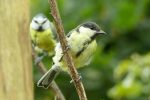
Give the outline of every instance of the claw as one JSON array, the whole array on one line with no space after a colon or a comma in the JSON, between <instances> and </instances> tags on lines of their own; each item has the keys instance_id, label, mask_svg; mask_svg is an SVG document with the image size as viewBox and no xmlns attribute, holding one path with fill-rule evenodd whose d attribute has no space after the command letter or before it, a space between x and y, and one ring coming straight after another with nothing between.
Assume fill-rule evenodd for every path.
<instances>
[{"instance_id":1,"label":"claw","mask_svg":"<svg viewBox=\"0 0 150 100\"><path fill-rule=\"evenodd\" d=\"M63 53L62 51L63 56L69 49L69 45L68 47L67 45L65 49Z\"/></svg>"},{"instance_id":2,"label":"claw","mask_svg":"<svg viewBox=\"0 0 150 100\"><path fill-rule=\"evenodd\" d=\"M66 46L66 48L64 52L65 53L69 50L69 46Z\"/></svg>"},{"instance_id":3,"label":"claw","mask_svg":"<svg viewBox=\"0 0 150 100\"><path fill-rule=\"evenodd\" d=\"M35 60L35 65L39 64L42 60L44 57L45 56L40 56L42 57L37 57Z\"/></svg>"},{"instance_id":4,"label":"claw","mask_svg":"<svg viewBox=\"0 0 150 100\"><path fill-rule=\"evenodd\" d=\"M47 52L43 52L43 55L44 57L49 55L48 54Z\"/></svg>"},{"instance_id":5,"label":"claw","mask_svg":"<svg viewBox=\"0 0 150 100\"><path fill-rule=\"evenodd\" d=\"M44 57L48 55L45 51L42 56L36 58L35 61L35 65L39 64L43 59Z\"/></svg>"},{"instance_id":6,"label":"claw","mask_svg":"<svg viewBox=\"0 0 150 100\"><path fill-rule=\"evenodd\" d=\"M74 81L77 81L78 82L82 80L82 77L80 73L78 74L79 76L79 78ZM70 82L71 83L73 83L74 82L73 78Z\"/></svg>"}]
</instances>

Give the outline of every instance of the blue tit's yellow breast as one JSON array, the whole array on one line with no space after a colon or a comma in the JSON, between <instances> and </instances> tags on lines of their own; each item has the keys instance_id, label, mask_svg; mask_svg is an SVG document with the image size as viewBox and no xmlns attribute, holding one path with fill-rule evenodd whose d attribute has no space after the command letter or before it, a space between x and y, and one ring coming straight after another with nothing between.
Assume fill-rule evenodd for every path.
<instances>
[{"instance_id":1,"label":"blue tit's yellow breast","mask_svg":"<svg viewBox=\"0 0 150 100\"><path fill-rule=\"evenodd\" d=\"M37 30L30 29L30 33L32 41L36 44L34 45L36 45L40 48L44 50L49 52L53 52L54 51L55 43L55 39L54 41L53 36L51 30L49 29L46 30L41 32L35 31Z\"/></svg>"}]
</instances>

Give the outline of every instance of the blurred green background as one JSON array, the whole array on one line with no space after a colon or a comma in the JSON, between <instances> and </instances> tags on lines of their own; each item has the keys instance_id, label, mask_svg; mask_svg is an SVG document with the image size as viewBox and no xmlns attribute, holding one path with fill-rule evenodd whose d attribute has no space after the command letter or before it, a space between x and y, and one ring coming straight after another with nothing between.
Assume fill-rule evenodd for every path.
<instances>
[{"instance_id":1,"label":"blurred green background","mask_svg":"<svg viewBox=\"0 0 150 100\"><path fill-rule=\"evenodd\" d=\"M98 45L97 51L94 56L92 63L88 66L78 70L81 74L83 83L89 100L146 100L150 99L150 0L57 0L66 34L72 29L83 22L88 21L93 21L100 25L103 30L109 34L108 36L97 39ZM61 89L67 100L78 100L78 98L74 85L70 83L70 79L69 75L65 73L61 73L56 79L56 81ZM31 0L31 18L39 13L43 13L51 20L49 5L48 0ZM34 70L35 96L35 100L53 100L54 97L50 90L46 90L41 88L36 88L36 83L40 78L42 76L38 70L33 66ZM44 58L44 63L48 69L51 65L51 58Z\"/></svg>"}]
</instances>

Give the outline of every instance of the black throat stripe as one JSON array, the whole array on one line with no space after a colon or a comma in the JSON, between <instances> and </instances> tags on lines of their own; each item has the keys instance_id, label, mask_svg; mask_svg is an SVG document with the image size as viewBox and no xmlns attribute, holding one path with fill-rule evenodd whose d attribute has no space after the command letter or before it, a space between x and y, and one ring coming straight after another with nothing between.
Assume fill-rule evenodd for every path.
<instances>
[{"instance_id":1,"label":"black throat stripe","mask_svg":"<svg viewBox=\"0 0 150 100\"><path fill-rule=\"evenodd\" d=\"M82 49L76 53L76 57L78 57L84 52L91 42L95 39L98 34L93 34L95 35L91 36L91 40L85 43ZM86 47L86 45L87 45L87 46Z\"/></svg>"},{"instance_id":2,"label":"black throat stripe","mask_svg":"<svg viewBox=\"0 0 150 100\"><path fill-rule=\"evenodd\" d=\"M89 38L91 38L91 42L92 41L100 34L95 34Z\"/></svg>"}]
</instances>

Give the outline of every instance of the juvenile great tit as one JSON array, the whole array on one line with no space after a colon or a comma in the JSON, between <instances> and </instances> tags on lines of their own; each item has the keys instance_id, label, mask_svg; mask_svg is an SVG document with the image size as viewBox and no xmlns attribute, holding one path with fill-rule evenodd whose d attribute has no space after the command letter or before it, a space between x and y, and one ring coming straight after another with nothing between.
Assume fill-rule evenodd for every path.
<instances>
[{"instance_id":1,"label":"juvenile great tit","mask_svg":"<svg viewBox=\"0 0 150 100\"><path fill-rule=\"evenodd\" d=\"M96 37L102 34L107 34L102 30L101 30L99 26L96 23L92 22L86 22L78 26L70 32L69 33L66 37L68 46L73 58L74 63L77 68L79 68L89 64L91 61L93 55L96 50L97 46L96 39ZM53 64L50 70L42 76L42 78L38 81L37 86L40 87L48 88L53 80L58 75L60 71L67 71L67 63L64 61L62 49L60 43L57 43L56 47L55 48L55 56L51 59L53 59Z\"/></svg>"},{"instance_id":2,"label":"juvenile great tit","mask_svg":"<svg viewBox=\"0 0 150 100\"><path fill-rule=\"evenodd\" d=\"M30 34L32 42L33 47L38 54L42 53L45 54L49 54L47 55L52 56L54 54L54 50L56 43L55 39L54 38L53 23L52 23L42 14L37 14L34 18L33 16L32 22L30 24ZM37 63L45 56L43 56L39 57L37 60L36 58L36 63Z\"/></svg>"}]
</instances>

